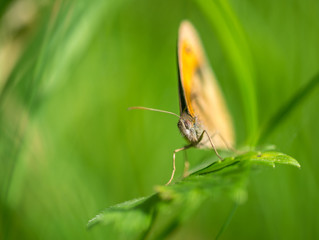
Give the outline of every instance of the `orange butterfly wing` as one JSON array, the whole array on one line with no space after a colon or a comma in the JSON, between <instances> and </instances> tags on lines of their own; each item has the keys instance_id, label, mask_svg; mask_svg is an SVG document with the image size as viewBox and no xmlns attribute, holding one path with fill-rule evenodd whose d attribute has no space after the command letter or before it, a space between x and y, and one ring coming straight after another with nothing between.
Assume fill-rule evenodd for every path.
<instances>
[{"instance_id":1,"label":"orange butterfly wing","mask_svg":"<svg viewBox=\"0 0 319 240\"><path fill-rule=\"evenodd\" d=\"M190 115L198 120L203 130L205 129L211 136L218 132L227 143L229 145L233 145L234 141L234 133L231 119L223 97L214 75L207 61L200 41L195 29L189 21L183 21L180 26L179 32L178 47L179 81L180 103L180 112L186 111ZM216 136L213 141L217 148L225 148L227 147L224 142L220 137ZM203 138L204 147L211 147L209 142Z\"/></svg>"}]
</instances>

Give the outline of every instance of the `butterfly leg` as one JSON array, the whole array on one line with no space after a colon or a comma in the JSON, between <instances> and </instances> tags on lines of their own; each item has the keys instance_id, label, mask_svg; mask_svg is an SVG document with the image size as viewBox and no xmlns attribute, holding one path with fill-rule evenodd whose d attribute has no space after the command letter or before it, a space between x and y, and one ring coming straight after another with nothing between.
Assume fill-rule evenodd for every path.
<instances>
[{"instance_id":1,"label":"butterfly leg","mask_svg":"<svg viewBox=\"0 0 319 240\"><path fill-rule=\"evenodd\" d=\"M220 133L221 132L217 131L210 137L212 138L218 135L225 145L228 150L233 152L237 153L238 151L230 145L229 145L225 139Z\"/></svg>"},{"instance_id":2,"label":"butterfly leg","mask_svg":"<svg viewBox=\"0 0 319 240\"><path fill-rule=\"evenodd\" d=\"M206 130L204 130L200 138L200 140L201 140L205 132L206 134L207 135L212 146L215 152L215 153L220 160L223 161L223 159L219 154L211 138ZM217 134L212 135L214 136Z\"/></svg>"},{"instance_id":3,"label":"butterfly leg","mask_svg":"<svg viewBox=\"0 0 319 240\"><path fill-rule=\"evenodd\" d=\"M183 146L185 147L181 148L174 150L173 155L173 168L172 173L170 179L165 185L169 185L171 182L173 180L176 168L175 163L175 157L176 153L187 149L193 146L194 145L186 145L188 146Z\"/></svg>"},{"instance_id":4,"label":"butterfly leg","mask_svg":"<svg viewBox=\"0 0 319 240\"><path fill-rule=\"evenodd\" d=\"M234 148L230 145L229 144L225 139L220 133L221 132L217 131L213 133L210 137L212 139L217 136L219 136L222 141L228 150L233 152L235 153L239 153L239 151ZM199 142L200 142L202 138L204 133L202 133L201 137ZM209 138L205 143L209 141L213 142L210 139Z\"/></svg>"}]
</instances>

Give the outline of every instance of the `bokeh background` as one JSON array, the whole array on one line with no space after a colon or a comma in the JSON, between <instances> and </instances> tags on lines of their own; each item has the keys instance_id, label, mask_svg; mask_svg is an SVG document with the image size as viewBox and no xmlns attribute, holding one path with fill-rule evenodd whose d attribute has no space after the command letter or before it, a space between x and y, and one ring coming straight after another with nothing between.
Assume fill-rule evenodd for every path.
<instances>
[{"instance_id":1,"label":"bokeh background","mask_svg":"<svg viewBox=\"0 0 319 240\"><path fill-rule=\"evenodd\" d=\"M170 178L172 151L186 144L177 129L177 119L173 116L144 111L127 111L127 107L137 105L158 108L178 113L177 69L176 64L176 42L179 23L184 19L190 19L199 31L210 62L222 88L234 120L238 146L255 146L258 133L275 112L282 106L319 71L319 2L315 0L271 1L241 0L173 0L110 0L78 1L2 0L0 6L0 239L118 239L111 226L99 226L88 231L86 227L87 221L107 206L153 193L155 185L164 184ZM266 168L251 175L247 201L239 207L221 239L319 239L319 206L319 177L318 119L319 91L315 88L260 145L275 145L276 149L296 158L302 166L300 170L290 167ZM232 209L231 199L210 199L196 213L171 235L170 239L214 239ZM188 159L193 166L211 153L198 150L189 150ZM183 153L177 156L178 176L183 168Z\"/></svg>"}]
</instances>

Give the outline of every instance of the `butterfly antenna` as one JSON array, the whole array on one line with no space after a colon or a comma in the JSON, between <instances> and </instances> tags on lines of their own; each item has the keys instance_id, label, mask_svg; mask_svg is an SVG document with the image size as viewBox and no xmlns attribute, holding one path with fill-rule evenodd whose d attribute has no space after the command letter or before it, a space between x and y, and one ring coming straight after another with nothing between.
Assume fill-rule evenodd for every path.
<instances>
[{"instance_id":1,"label":"butterfly antenna","mask_svg":"<svg viewBox=\"0 0 319 240\"><path fill-rule=\"evenodd\" d=\"M144 107L136 106L134 107L129 107L128 110L138 109L147 110L158 112L160 112L170 114L176 116L179 118L180 118L180 116L172 112L167 111L163 110L156 109Z\"/></svg>"}]
</instances>

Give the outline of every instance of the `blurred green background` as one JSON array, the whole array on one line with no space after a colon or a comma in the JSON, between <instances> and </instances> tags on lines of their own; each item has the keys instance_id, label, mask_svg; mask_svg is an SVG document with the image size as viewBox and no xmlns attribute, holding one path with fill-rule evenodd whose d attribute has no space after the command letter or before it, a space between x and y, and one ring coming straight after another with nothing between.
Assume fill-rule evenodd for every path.
<instances>
[{"instance_id":1,"label":"blurred green background","mask_svg":"<svg viewBox=\"0 0 319 240\"><path fill-rule=\"evenodd\" d=\"M0 7L0 233L0 239L117 239L116 234L110 226L86 229L87 221L106 207L131 199L151 194L155 185L164 184L170 178L173 150L186 144L177 128L176 118L169 115L143 111L126 111L129 106L139 105L178 112L177 70L176 65L176 42L179 23L184 19L191 20L199 32L211 64L223 90L235 124L238 146L255 146L256 137L268 119L319 71L319 2L315 0L296 1L214 0L154 0L74 1L2 0ZM221 239L319 239L319 204L318 118L319 92L315 88L308 98L292 112L283 123L266 138L262 145L274 144L278 150L295 157L301 164L301 170L290 167L269 168L252 174L248 188L248 200L238 209ZM195 215L171 235L171 239L213 239L225 221L232 207L231 199L208 200ZM192 166L212 153L191 149L187 156ZM183 153L177 155L177 176L183 172Z\"/></svg>"}]
</instances>

